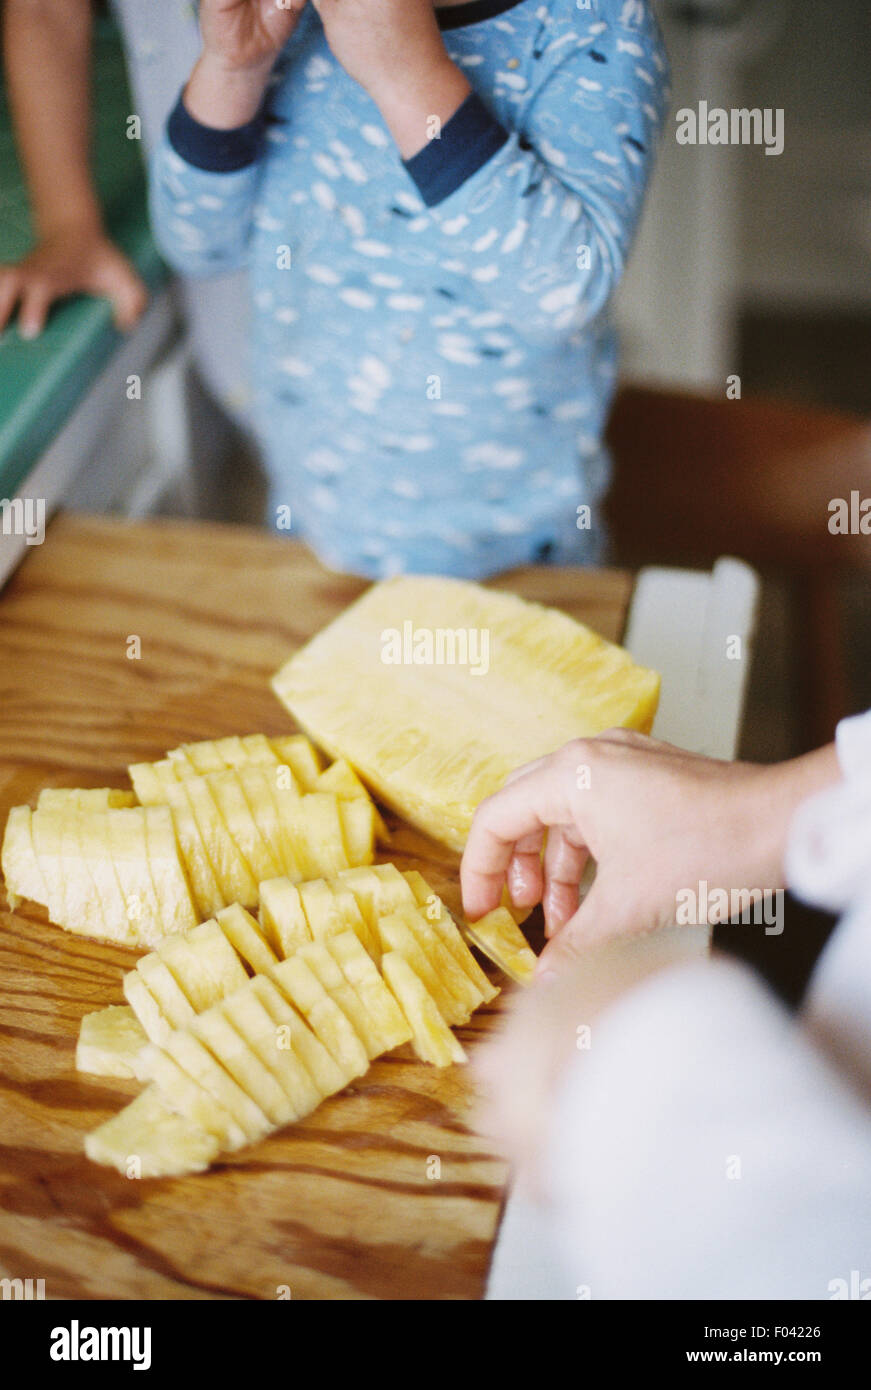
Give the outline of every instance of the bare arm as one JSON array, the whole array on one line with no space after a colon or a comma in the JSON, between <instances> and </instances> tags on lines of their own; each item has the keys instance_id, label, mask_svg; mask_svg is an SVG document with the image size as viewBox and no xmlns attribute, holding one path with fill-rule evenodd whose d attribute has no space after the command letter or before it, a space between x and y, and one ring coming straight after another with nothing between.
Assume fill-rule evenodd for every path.
<instances>
[{"instance_id":1,"label":"bare arm","mask_svg":"<svg viewBox=\"0 0 871 1390\"><path fill-rule=\"evenodd\" d=\"M19 152L28 187L37 237L37 248L17 266L0 270L0 329L4 326L16 302L20 302L19 321L23 336L37 336L52 300L80 289L111 298L121 327L133 323L145 305L145 290L132 267L106 237L90 167L90 64L92 20L89 0L6 0L2 19L7 85Z\"/></svg>"}]
</instances>

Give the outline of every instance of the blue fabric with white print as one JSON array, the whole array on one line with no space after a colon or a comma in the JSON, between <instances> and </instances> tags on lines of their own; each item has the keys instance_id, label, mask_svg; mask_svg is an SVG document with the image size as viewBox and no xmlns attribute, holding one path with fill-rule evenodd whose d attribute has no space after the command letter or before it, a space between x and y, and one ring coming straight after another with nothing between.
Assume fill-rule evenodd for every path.
<instances>
[{"instance_id":1,"label":"blue fabric with white print","mask_svg":"<svg viewBox=\"0 0 871 1390\"><path fill-rule=\"evenodd\" d=\"M277 64L260 128L219 134L197 125L179 104L156 157L152 213L167 258L186 276L248 265L254 309L254 392L269 483L272 522L290 506L294 527L331 567L379 577L402 571L426 571L475 577L538 560L581 562L600 556L602 532L595 513L609 475L601 435L614 387L617 351L607 312L635 231L668 98L667 60L649 5L638 0L550 0L479 0L438 12L448 53L468 76L475 94L422 153L404 165L375 104L333 59L311 4Z\"/></svg>"}]
</instances>

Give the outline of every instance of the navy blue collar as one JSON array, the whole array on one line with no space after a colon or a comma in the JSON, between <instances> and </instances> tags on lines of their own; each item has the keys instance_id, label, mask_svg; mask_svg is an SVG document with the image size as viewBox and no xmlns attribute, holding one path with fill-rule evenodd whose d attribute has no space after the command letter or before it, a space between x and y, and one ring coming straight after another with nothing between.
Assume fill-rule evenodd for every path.
<instances>
[{"instance_id":1,"label":"navy blue collar","mask_svg":"<svg viewBox=\"0 0 871 1390\"><path fill-rule=\"evenodd\" d=\"M459 28L478 23L494 17L511 9L524 2L521 0L467 0L464 4L437 9L436 13L440 29L447 30Z\"/></svg>"}]
</instances>

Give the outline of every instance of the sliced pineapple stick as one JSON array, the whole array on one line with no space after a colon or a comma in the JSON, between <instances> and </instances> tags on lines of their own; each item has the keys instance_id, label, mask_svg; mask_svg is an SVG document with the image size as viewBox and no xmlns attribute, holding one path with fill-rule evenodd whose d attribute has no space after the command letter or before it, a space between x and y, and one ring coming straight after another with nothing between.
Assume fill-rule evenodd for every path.
<instances>
[{"instance_id":1,"label":"sliced pineapple stick","mask_svg":"<svg viewBox=\"0 0 871 1390\"><path fill-rule=\"evenodd\" d=\"M346 929L338 904L327 881L322 877L298 883L299 896L307 921L311 939L316 940Z\"/></svg>"},{"instance_id":2,"label":"sliced pineapple stick","mask_svg":"<svg viewBox=\"0 0 871 1390\"><path fill-rule=\"evenodd\" d=\"M199 915L208 917L224 904L225 899L215 875L206 845L184 789L177 783L159 776L151 764L142 764L130 769L132 775L135 771L141 799L146 796L148 805L167 804L171 810L175 832L189 875Z\"/></svg>"},{"instance_id":3,"label":"sliced pineapple stick","mask_svg":"<svg viewBox=\"0 0 871 1390\"><path fill-rule=\"evenodd\" d=\"M300 786L307 792L315 789L322 769L319 756L310 740L303 735L294 735L270 739L271 744L280 762L289 766Z\"/></svg>"},{"instance_id":4,"label":"sliced pineapple stick","mask_svg":"<svg viewBox=\"0 0 871 1390\"><path fill-rule=\"evenodd\" d=\"M270 1132L272 1126L260 1107L233 1078L194 1034L187 1031L172 1031L166 1038L165 1049L178 1065L236 1120L245 1134L249 1143L254 1143Z\"/></svg>"},{"instance_id":5,"label":"sliced pineapple stick","mask_svg":"<svg viewBox=\"0 0 871 1390\"><path fill-rule=\"evenodd\" d=\"M312 1030L325 1046L342 1071L345 1086L355 1077L364 1074L368 1068L369 1060L365 1047L345 1013L330 997L307 962L298 953L274 967L271 977L278 987L305 1018Z\"/></svg>"},{"instance_id":6,"label":"sliced pineapple stick","mask_svg":"<svg viewBox=\"0 0 871 1390\"><path fill-rule=\"evenodd\" d=\"M442 942L479 990L484 1002L490 1002L501 991L488 978L469 949L455 922L442 901L417 870L408 870L403 875L411 887L420 908L429 923L434 927Z\"/></svg>"},{"instance_id":7,"label":"sliced pineapple stick","mask_svg":"<svg viewBox=\"0 0 871 1390\"><path fill-rule=\"evenodd\" d=\"M300 805L303 793L292 777L290 769L278 764L275 769L266 773L278 819L278 848L285 875L295 882L311 876L312 868L307 857L305 840L301 831L302 819Z\"/></svg>"},{"instance_id":8,"label":"sliced pineapple stick","mask_svg":"<svg viewBox=\"0 0 871 1390\"><path fill-rule=\"evenodd\" d=\"M61 858L61 842L65 813L53 811L35 811L31 817L31 829L40 878L45 886L44 904L47 908L50 920L58 925L63 925L65 918L65 897L63 868Z\"/></svg>"},{"instance_id":9,"label":"sliced pineapple stick","mask_svg":"<svg viewBox=\"0 0 871 1390\"><path fill-rule=\"evenodd\" d=\"M151 952L141 958L137 963L136 969L142 978L164 1017L173 1028L187 1027L196 1018L196 1012L180 987L164 961L157 952Z\"/></svg>"},{"instance_id":10,"label":"sliced pineapple stick","mask_svg":"<svg viewBox=\"0 0 871 1390\"><path fill-rule=\"evenodd\" d=\"M467 1019L483 1001L483 995L442 942L433 926L419 909L400 909L398 915L406 921L427 959L438 975L440 980L453 996L459 1006L467 1010Z\"/></svg>"},{"instance_id":11,"label":"sliced pineapple stick","mask_svg":"<svg viewBox=\"0 0 871 1390\"><path fill-rule=\"evenodd\" d=\"M40 791L37 803L37 810L64 810L95 811L117 808L127 808L135 806L137 798L133 792L111 788L45 788Z\"/></svg>"},{"instance_id":12,"label":"sliced pineapple stick","mask_svg":"<svg viewBox=\"0 0 871 1390\"><path fill-rule=\"evenodd\" d=\"M338 878L334 878L329 885L344 929L353 931L362 945L376 963L380 958L380 943L376 934L370 927L353 893Z\"/></svg>"},{"instance_id":13,"label":"sliced pineapple stick","mask_svg":"<svg viewBox=\"0 0 871 1390\"><path fill-rule=\"evenodd\" d=\"M252 1098L273 1126L282 1126L293 1119L293 1111L287 1096L272 1074L255 1053L242 1035L229 1020L222 1001L196 1017L190 1031L199 1038L248 1096Z\"/></svg>"},{"instance_id":14,"label":"sliced pineapple stick","mask_svg":"<svg viewBox=\"0 0 871 1390\"><path fill-rule=\"evenodd\" d=\"M85 1152L92 1161L115 1168L125 1176L135 1175L144 1178L174 1176L205 1171L220 1152L220 1141L213 1135L174 1111L153 1083L118 1114L85 1137Z\"/></svg>"},{"instance_id":15,"label":"sliced pineapple stick","mask_svg":"<svg viewBox=\"0 0 871 1390\"><path fill-rule=\"evenodd\" d=\"M528 984L534 976L537 959L511 914L505 907L498 907L476 922L465 924L465 933L474 945L518 983Z\"/></svg>"},{"instance_id":16,"label":"sliced pineapple stick","mask_svg":"<svg viewBox=\"0 0 871 1390\"><path fill-rule=\"evenodd\" d=\"M35 851L32 830L32 814L30 806L17 806L10 809L6 824L0 861L10 907L13 912L23 898L48 907L48 886Z\"/></svg>"},{"instance_id":17,"label":"sliced pineapple stick","mask_svg":"<svg viewBox=\"0 0 871 1390\"><path fill-rule=\"evenodd\" d=\"M142 1052L148 1042L147 1035L132 1008L126 1005L108 1007L84 1016L81 1022L76 1052L76 1067L79 1071L97 1075L146 1080L146 1075L142 1066Z\"/></svg>"},{"instance_id":18,"label":"sliced pineapple stick","mask_svg":"<svg viewBox=\"0 0 871 1390\"><path fill-rule=\"evenodd\" d=\"M378 917L391 913L404 906L415 906L414 893L394 865L372 865L341 870L338 876L341 883L353 893L374 935L378 934ZM393 870L393 874L384 874L382 870Z\"/></svg>"},{"instance_id":19,"label":"sliced pineapple stick","mask_svg":"<svg viewBox=\"0 0 871 1390\"><path fill-rule=\"evenodd\" d=\"M280 821L278 803L273 795L270 769L258 764L237 769L236 775L255 824L268 851L269 857L275 867L272 873L262 878L277 876L286 872L283 828Z\"/></svg>"},{"instance_id":20,"label":"sliced pineapple stick","mask_svg":"<svg viewBox=\"0 0 871 1390\"><path fill-rule=\"evenodd\" d=\"M370 1016L367 1008L357 991L346 978L342 970L322 941L316 941L300 948L297 954L312 970L329 996L345 1014L365 1047L369 1059L374 1058L381 1051L378 1028Z\"/></svg>"},{"instance_id":21,"label":"sliced pineapple stick","mask_svg":"<svg viewBox=\"0 0 871 1390\"><path fill-rule=\"evenodd\" d=\"M110 851L127 908L127 917L140 944L152 946L164 935L163 921L149 866L145 812L145 807L127 809L110 809L98 815L105 818Z\"/></svg>"},{"instance_id":22,"label":"sliced pineapple stick","mask_svg":"<svg viewBox=\"0 0 871 1390\"><path fill-rule=\"evenodd\" d=\"M305 1067L290 1046L280 1046L282 1036L267 1010L251 987L251 981L223 1001L223 1011L232 1024L242 1035L285 1092L290 1107L291 1119L296 1120L310 1113L317 1107L322 1097Z\"/></svg>"},{"instance_id":23,"label":"sliced pineapple stick","mask_svg":"<svg viewBox=\"0 0 871 1390\"><path fill-rule=\"evenodd\" d=\"M151 992L142 975L138 970L134 969L123 976L122 991L150 1041L163 1045L171 1031L171 1027L159 1004Z\"/></svg>"},{"instance_id":24,"label":"sliced pineapple stick","mask_svg":"<svg viewBox=\"0 0 871 1390\"><path fill-rule=\"evenodd\" d=\"M219 757L223 760L226 769L233 769L247 764L249 761L241 737L233 735L214 740L214 748Z\"/></svg>"},{"instance_id":25,"label":"sliced pineapple stick","mask_svg":"<svg viewBox=\"0 0 871 1390\"><path fill-rule=\"evenodd\" d=\"M169 807L155 806L144 808L149 865L165 934L186 930L198 923L199 917L192 897L190 883L180 855L171 811Z\"/></svg>"},{"instance_id":26,"label":"sliced pineapple stick","mask_svg":"<svg viewBox=\"0 0 871 1390\"><path fill-rule=\"evenodd\" d=\"M350 986L355 989L362 1002L377 1040L379 1053L390 1051L410 1039L411 1029L371 958L353 932L346 931L327 938L324 944L342 971Z\"/></svg>"},{"instance_id":27,"label":"sliced pineapple stick","mask_svg":"<svg viewBox=\"0 0 871 1390\"><path fill-rule=\"evenodd\" d=\"M82 840L79 833L80 814L74 807L58 812L62 818L61 843L61 869L64 875L65 915L62 925L68 929L98 938L118 940L116 923L105 923L101 900L86 857L82 853ZM127 935L127 924L123 922L124 939Z\"/></svg>"},{"instance_id":28,"label":"sliced pineapple stick","mask_svg":"<svg viewBox=\"0 0 871 1390\"><path fill-rule=\"evenodd\" d=\"M277 1027L286 1028L292 1049L308 1070L321 1095L328 1096L342 1089L346 1083L346 1076L322 1041L311 1029L301 1015L269 977L257 974L251 981L251 987Z\"/></svg>"},{"instance_id":29,"label":"sliced pineapple stick","mask_svg":"<svg viewBox=\"0 0 871 1390\"><path fill-rule=\"evenodd\" d=\"M158 946L159 953L196 1013L201 1012L246 982L248 977L236 953L216 922L210 921L186 933L167 937Z\"/></svg>"},{"instance_id":30,"label":"sliced pineapple stick","mask_svg":"<svg viewBox=\"0 0 871 1390\"><path fill-rule=\"evenodd\" d=\"M257 882L222 818L210 786L210 776L193 776L180 782L194 815L205 845L224 904L238 902L247 907L255 907L257 900Z\"/></svg>"},{"instance_id":31,"label":"sliced pineapple stick","mask_svg":"<svg viewBox=\"0 0 871 1390\"><path fill-rule=\"evenodd\" d=\"M404 955L397 951L387 951L381 960L384 978L401 1008L412 1031L414 1048L420 1059L440 1067L467 1060L465 1052L445 1022L438 1005Z\"/></svg>"},{"instance_id":32,"label":"sliced pineapple stick","mask_svg":"<svg viewBox=\"0 0 871 1390\"><path fill-rule=\"evenodd\" d=\"M234 904L216 914L218 923L230 943L238 954L251 968L254 973L268 973L277 962L277 957L269 945L256 920L243 908L238 904Z\"/></svg>"},{"instance_id":33,"label":"sliced pineapple stick","mask_svg":"<svg viewBox=\"0 0 871 1390\"><path fill-rule=\"evenodd\" d=\"M453 1025L465 1023L469 1016L468 1010L455 998L428 959L406 918L400 914L388 914L379 920L379 931L383 952L396 951L402 954L433 998L447 1023Z\"/></svg>"},{"instance_id":34,"label":"sliced pineapple stick","mask_svg":"<svg viewBox=\"0 0 871 1390\"><path fill-rule=\"evenodd\" d=\"M332 791L344 800L355 800L364 799L371 802L370 794L349 763L343 759L339 759L328 767L319 777L315 789L321 791ZM374 811L375 835L381 844L390 844L390 832L372 801Z\"/></svg>"},{"instance_id":35,"label":"sliced pineapple stick","mask_svg":"<svg viewBox=\"0 0 871 1390\"><path fill-rule=\"evenodd\" d=\"M147 1043L141 1062L144 1075L155 1083L169 1105L191 1122L217 1138L222 1150L233 1152L248 1144L247 1135L232 1114L181 1068L171 1054L152 1043Z\"/></svg>"},{"instance_id":36,"label":"sliced pineapple stick","mask_svg":"<svg viewBox=\"0 0 871 1390\"><path fill-rule=\"evenodd\" d=\"M341 803L333 793L308 793L300 799L301 834L305 837L307 857L312 869L310 877L330 877L349 864L346 849L340 807L348 803Z\"/></svg>"},{"instance_id":37,"label":"sliced pineapple stick","mask_svg":"<svg viewBox=\"0 0 871 1390\"><path fill-rule=\"evenodd\" d=\"M291 955L301 945L313 939L297 886L286 877L278 877L259 884L260 898L260 927L277 958L283 959Z\"/></svg>"},{"instance_id":38,"label":"sliced pineapple stick","mask_svg":"<svg viewBox=\"0 0 871 1390\"><path fill-rule=\"evenodd\" d=\"M258 733L240 737L240 741L244 751L246 763L252 765L276 766L280 761L269 740L265 735Z\"/></svg>"},{"instance_id":39,"label":"sliced pineapple stick","mask_svg":"<svg viewBox=\"0 0 871 1390\"><path fill-rule=\"evenodd\" d=\"M88 860L94 882L102 904L104 924L111 929L112 939L127 944L137 944L135 913L138 905L132 904L132 913L128 913L128 905L123 895L120 882L108 845L108 829L105 814L78 815L77 826L81 856Z\"/></svg>"},{"instance_id":40,"label":"sliced pineapple stick","mask_svg":"<svg viewBox=\"0 0 871 1390\"><path fill-rule=\"evenodd\" d=\"M376 826L376 813L374 805L371 801L358 798L353 800L339 799L338 804L338 812L341 825L345 851L345 862L349 864L371 864L374 858Z\"/></svg>"},{"instance_id":41,"label":"sliced pineapple stick","mask_svg":"<svg viewBox=\"0 0 871 1390\"><path fill-rule=\"evenodd\" d=\"M265 841L253 818L235 769L230 768L223 772L207 774L206 779L227 831L250 870L253 878L257 883L280 873L280 867Z\"/></svg>"}]
</instances>

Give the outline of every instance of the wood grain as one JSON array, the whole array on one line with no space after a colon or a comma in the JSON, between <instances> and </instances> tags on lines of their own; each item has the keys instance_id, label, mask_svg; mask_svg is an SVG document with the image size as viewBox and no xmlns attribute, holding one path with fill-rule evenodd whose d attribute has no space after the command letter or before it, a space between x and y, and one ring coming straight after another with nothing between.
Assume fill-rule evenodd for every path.
<instances>
[{"instance_id":1,"label":"wood grain","mask_svg":"<svg viewBox=\"0 0 871 1390\"><path fill-rule=\"evenodd\" d=\"M84 1013L121 1000L121 977L136 957L128 951L64 934L33 906L0 913L0 1272L7 1277L45 1279L48 1298L276 1298L284 1290L301 1299L471 1299L481 1297L499 1216L506 1170L470 1126L474 1097L466 1068L438 1071L415 1061L406 1047L374 1064L367 1075L307 1120L219 1164L208 1174L181 1180L131 1181L87 1162L82 1137L138 1091L136 1084L81 1077L74 1070L75 1036ZM242 528L167 521L138 523L61 516L0 596L0 826L11 804L33 802L44 785L126 785L125 766L187 740L248 732L287 733L291 722L269 689L269 677L288 656L362 591L365 582L323 570L303 546ZM610 572L538 570L499 577L498 586L561 607L613 639L621 633L631 589L629 576ZM459 907L455 857L394 819L393 859L402 867L418 867L455 910ZM512 991L511 986L458 1033L468 1050L493 1029ZM141 659L127 659L128 638L140 637Z\"/></svg>"}]
</instances>

